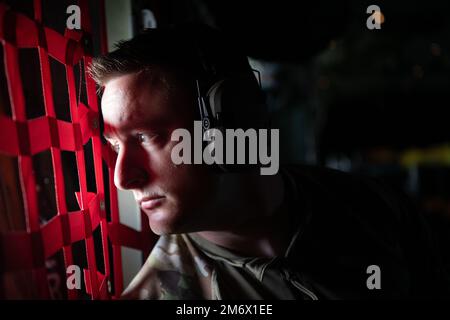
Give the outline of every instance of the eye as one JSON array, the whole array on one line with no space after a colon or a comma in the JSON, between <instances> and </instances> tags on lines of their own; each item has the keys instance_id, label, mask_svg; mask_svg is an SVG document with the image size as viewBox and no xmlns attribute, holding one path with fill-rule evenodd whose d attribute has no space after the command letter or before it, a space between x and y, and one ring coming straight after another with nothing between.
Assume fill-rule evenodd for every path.
<instances>
[{"instance_id":1,"label":"eye","mask_svg":"<svg viewBox=\"0 0 450 320\"><path fill-rule=\"evenodd\" d=\"M136 137L139 143L144 144L148 143L153 140L159 135L155 134L150 134L152 135L142 133L138 133L137 135L136 133Z\"/></svg>"},{"instance_id":2,"label":"eye","mask_svg":"<svg viewBox=\"0 0 450 320\"><path fill-rule=\"evenodd\" d=\"M137 135L137 139L139 143L145 143L147 141L147 137L143 134L142 133L138 133Z\"/></svg>"}]
</instances>

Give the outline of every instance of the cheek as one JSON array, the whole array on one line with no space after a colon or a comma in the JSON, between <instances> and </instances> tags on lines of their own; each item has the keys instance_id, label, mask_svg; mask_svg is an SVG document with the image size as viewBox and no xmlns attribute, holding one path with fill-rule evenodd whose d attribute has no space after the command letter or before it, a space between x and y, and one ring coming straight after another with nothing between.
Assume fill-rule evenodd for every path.
<instances>
[{"instance_id":1,"label":"cheek","mask_svg":"<svg viewBox=\"0 0 450 320\"><path fill-rule=\"evenodd\" d=\"M179 199L183 199L186 201L197 201L199 197L203 197L207 193L213 192L214 187L213 176L205 166L190 164L184 164L176 165L172 162L171 155L172 147L176 145L177 142L171 142L157 153L152 153L149 165L155 177L154 182L159 185L173 196Z\"/></svg>"},{"instance_id":2,"label":"cheek","mask_svg":"<svg viewBox=\"0 0 450 320\"><path fill-rule=\"evenodd\" d=\"M172 185L172 188L180 184L180 179L184 181L184 176L188 175L190 170L191 169L188 168L192 166L183 166L181 165L177 166L172 162L171 155L172 148L175 143L168 143L165 147L158 150L149 150L148 153L149 160L148 163L149 169L156 180L166 186Z\"/></svg>"}]
</instances>

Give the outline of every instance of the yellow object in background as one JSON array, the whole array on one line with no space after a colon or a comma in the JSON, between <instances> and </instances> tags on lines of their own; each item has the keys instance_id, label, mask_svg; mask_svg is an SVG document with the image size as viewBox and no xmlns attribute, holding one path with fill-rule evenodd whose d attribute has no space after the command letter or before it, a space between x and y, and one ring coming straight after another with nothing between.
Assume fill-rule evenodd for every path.
<instances>
[{"instance_id":1,"label":"yellow object in background","mask_svg":"<svg viewBox=\"0 0 450 320\"><path fill-rule=\"evenodd\" d=\"M404 166L408 167L420 165L425 164L432 164L446 166L450 166L450 145L443 145L434 147L422 149L413 149L403 152L400 157L400 163Z\"/></svg>"}]
</instances>

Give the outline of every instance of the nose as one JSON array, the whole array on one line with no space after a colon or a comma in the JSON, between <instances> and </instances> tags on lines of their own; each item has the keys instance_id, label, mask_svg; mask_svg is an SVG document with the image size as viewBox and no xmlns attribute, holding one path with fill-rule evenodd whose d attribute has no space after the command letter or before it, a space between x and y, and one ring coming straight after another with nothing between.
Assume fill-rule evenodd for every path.
<instances>
[{"instance_id":1,"label":"nose","mask_svg":"<svg viewBox=\"0 0 450 320\"><path fill-rule=\"evenodd\" d=\"M145 162L148 161L148 156L144 154L135 148L124 146L119 150L116 161L114 175L114 182L117 188L124 190L140 189L148 183L149 174L147 173Z\"/></svg>"}]
</instances>

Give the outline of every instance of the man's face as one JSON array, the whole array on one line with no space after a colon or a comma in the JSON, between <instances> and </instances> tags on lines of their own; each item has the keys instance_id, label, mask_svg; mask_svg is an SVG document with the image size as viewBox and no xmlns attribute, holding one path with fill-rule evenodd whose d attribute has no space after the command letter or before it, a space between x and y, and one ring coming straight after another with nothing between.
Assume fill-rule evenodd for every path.
<instances>
[{"instance_id":1,"label":"man's face","mask_svg":"<svg viewBox=\"0 0 450 320\"><path fill-rule=\"evenodd\" d=\"M194 118L193 99L186 89L181 87L168 89L160 79L151 79L142 74L134 73L113 78L106 83L102 99L102 111L105 124L105 136L117 155L115 167L114 182L119 189L131 190L139 204L148 217L151 229L157 234L163 234L196 231L196 226L201 220L201 208L203 201L213 189L212 177L204 167L192 165L174 165L171 159L171 150L178 142L170 140L172 131L178 128L192 128Z\"/></svg>"}]
</instances>

